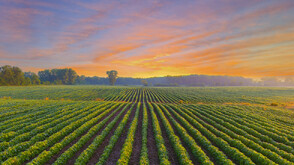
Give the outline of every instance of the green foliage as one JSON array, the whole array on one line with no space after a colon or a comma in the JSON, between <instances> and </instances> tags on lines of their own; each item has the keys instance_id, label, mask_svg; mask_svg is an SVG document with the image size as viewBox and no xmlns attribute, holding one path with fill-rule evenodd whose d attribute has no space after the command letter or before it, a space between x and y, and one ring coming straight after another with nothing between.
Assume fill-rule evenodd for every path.
<instances>
[{"instance_id":1,"label":"green foliage","mask_svg":"<svg viewBox=\"0 0 294 165\"><path fill-rule=\"evenodd\" d=\"M12 66L6 65L1 67L0 68L0 86L16 86L25 85L29 85L31 84L30 80L25 78L24 74L21 70L20 68Z\"/></svg>"},{"instance_id":2,"label":"green foliage","mask_svg":"<svg viewBox=\"0 0 294 165\"><path fill-rule=\"evenodd\" d=\"M137 128L138 122L138 118L140 110L140 103L137 104L137 105L135 117L131 124L131 125L129 129L128 134L122 149L120 157L117 163L118 165L122 165L130 163L129 162L130 157L131 157L133 145L135 133Z\"/></svg>"},{"instance_id":3,"label":"green foliage","mask_svg":"<svg viewBox=\"0 0 294 165\"><path fill-rule=\"evenodd\" d=\"M200 164L205 164L209 165L213 164L211 161L201 148L201 147L198 146L196 142L189 134L172 116L164 106L160 105L161 109L165 112L170 119L171 121L174 125L184 141L190 148L194 157L197 159ZM184 120L181 118L183 122L184 121L183 125L189 129L192 133L193 131L192 136L193 136L197 137L194 139L198 140L198 143L202 145L202 147L206 149L210 154L214 155L214 157L219 163L224 164L228 164L232 165L233 164L230 160L226 158L226 156L215 147L204 137L188 123ZM169 107L166 107L170 110L173 110Z\"/></svg>"},{"instance_id":4,"label":"green foliage","mask_svg":"<svg viewBox=\"0 0 294 165\"><path fill-rule=\"evenodd\" d=\"M222 150L223 150L226 155L230 158L236 162L237 162L240 164L254 164L251 160L251 159L247 157L241 152L237 149L233 147L230 146L228 142L224 141L223 139L218 137L211 132L212 131L207 129L201 125L206 123L202 123L200 124L197 120L193 119L197 117L193 115L191 117L191 113L189 113L184 109L178 110L180 109L175 108L175 110L178 112L172 111L175 115L175 116L179 116L179 114L180 114L197 129L202 134L206 136L210 141L214 142L214 146L215 145ZM177 119L182 119L180 120L184 121L183 119L179 118ZM213 127L212 130L215 130Z\"/></svg>"},{"instance_id":5,"label":"green foliage","mask_svg":"<svg viewBox=\"0 0 294 165\"><path fill-rule=\"evenodd\" d=\"M148 121L148 117L147 110L145 103L143 103L143 113L142 130L142 147L140 157L140 165L149 165L148 153L147 142L148 141L147 136Z\"/></svg>"},{"instance_id":6,"label":"green foliage","mask_svg":"<svg viewBox=\"0 0 294 165\"><path fill-rule=\"evenodd\" d=\"M111 130L119 119L120 115L121 116L128 106L126 106L115 118L112 122L108 124L106 128L102 131L100 135L96 137L87 149L82 152L80 156L76 159L75 164L86 164L94 153L94 152L100 145ZM131 112L132 111L128 110L127 114L124 116L123 121L126 121L128 118ZM71 152L72 152L72 156L76 150L74 147ZM84 139L79 141L86 143L88 141ZM82 144L77 145L81 147L82 147ZM134 104L130 107L132 108L134 105ZM123 122L121 122L120 124L121 126ZM57 163L55 164L58 164L58 161L56 161ZM65 157L67 157L66 154ZM61 160L63 160L62 157ZM89 135L88 137L90 138ZM69 157L70 159L70 156Z\"/></svg>"},{"instance_id":7,"label":"green foliage","mask_svg":"<svg viewBox=\"0 0 294 165\"><path fill-rule=\"evenodd\" d=\"M209 88L211 87L199 88L174 88L166 87L162 88L156 87L141 88L135 87L126 87L118 86L114 87L108 86L102 86L80 85L78 86L54 86L50 87L46 86L32 86L17 88L19 87L0 87L0 96L11 96L12 98L27 99L42 99L46 97L55 100L60 100L61 98L75 100L93 101L100 98L106 101L113 101L136 102L144 95L144 99L149 102L164 103L187 103L191 104L195 103L212 104L241 104L250 106L256 104L269 105L274 102L280 104L278 105L286 104L294 99L294 88L271 88L235 87L233 88L229 87Z\"/></svg>"},{"instance_id":8,"label":"green foliage","mask_svg":"<svg viewBox=\"0 0 294 165\"><path fill-rule=\"evenodd\" d=\"M24 75L26 78L29 78L30 84L35 85L40 85L41 83L40 79L39 78L35 73L31 72L25 72Z\"/></svg>"},{"instance_id":9,"label":"green foliage","mask_svg":"<svg viewBox=\"0 0 294 165\"><path fill-rule=\"evenodd\" d=\"M182 165L191 164L191 165L193 164L191 160L190 159L188 152L186 150L182 145L180 141L178 136L176 136L174 132L172 127L169 122L164 115L160 108L155 104L152 105L154 106L157 111L162 121L168 135L169 139L171 142L180 162Z\"/></svg>"},{"instance_id":10,"label":"green foliage","mask_svg":"<svg viewBox=\"0 0 294 165\"><path fill-rule=\"evenodd\" d=\"M114 147L122 137L124 130L126 134L117 164L129 164L132 154L141 154L139 164L154 164L154 159L148 153L148 138L154 138L159 161L155 164L171 164L173 158L180 164L192 164L192 161L198 164L223 164L227 165L238 164L294 164L294 131L293 112L282 108L269 106L273 102L280 102L267 97L269 89L281 99L288 100L294 99L290 92L277 88L267 88L249 92L242 89L225 88L179 88L158 88L91 86L30 86L28 87L0 87L0 164L47 164L54 159L54 165L61 164L69 164L70 160L76 164L88 164L90 159L95 155L98 160L97 164L105 164L111 157ZM142 144L141 151L134 150L134 142L138 131L142 132ZM216 94L231 89L230 98L222 97ZM102 154L95 153L103 142L107 142L105 147L103 146ZM167 150L166 139L171 145L171 150ZM142 123L142 129L138 130L138 123ZM189 104L180 104L180 99L185 103L189 102ZM175 157L170 157L171 152L175 153ZM142 114L142 122L137 121ZM136 115L130 120L131 113ZM230 104L222 104L229 100ZM148 120L152 126L148 128ZM82 153L76 158L77 152ZM130 128L125 126L130 122ZM209 90L216 90L210 94ZM238 95L236 91L243 91ZM203 91L209 92L203 95ZM148 130L152 130L150 136ZM163 130L167 134L162 134ZM252 88L243 88L247 90Z\"/></svg>"},{"instance_id":11,"label":"green foliage","mask_svg":"<svg viewBox=\"0 0 294 165\"><path fill-rule=\"evenodd\" d=\"M67 161L74 155L75 151L81 148L93 135L99 131L102 127L119 109L125 105L126 104L121 104L120 107L118 103L108 109L105 109L109 107L102 107L103 113L87 122L77 129L72 133L64 138L61 142L57 143L47 151L44 151L37 157L29 163L30 165L37 164L42 164L42 162L45 162L49 160L53 155L58 153L61 149L70 143L90 128L91 128L87 133L87 134L82 137L78 142L62 154L56 161L57 164L66 164ZM93 124L97 123L97 121L105 116L110 112L113 111L112 113L102 121L100 122L96 125ZM114 111L112 110L116 108L118 108Z\"/></svg>"},{"instance_id":12,"label":"green foliage","mask_svg":"<svg viewBox=\"0 0 294 165\"><path fill-rule=\"evenodd\" d=\"M252 136L248 136L246 132L224 121L230 121L230 123L237 124L238 126L238 123L233 122L229 119L214 114L214 116L202 112L197 112L197 116L198 115L201 116L204 120L223 132L224 132L232 138L240 140L242 143L256 151L262 154L273 161L279 164L289 164L291 163L287 161L277 154L270 151L271 150L265 149L268 147L263 148L261 141L256 139ZM285 156L287 156L287 155L281 152L279 153ZM259 163L262 163L258 161L260 160L255 160L255 158L252 159L256 161ZM207 115L209 118L202 116L203 115ZM260 161L266 162L266 160L262 160ZM225 120L219 119L219 118L223 118ZM222 123L222 125L218 124L216 123ZM218 118L214 117L215 116L220 117ZM291 160L290 156L289 158L289 160ZM200 113L201 113L203 114L199 114Z\"/></svg>"},{"instance_id":13,"label":"green foliage","mask_svg":"<svg viewBox=\"0 0 294 165\"><path fill-rule=\"evenodd\" d=\"M126 125L129 118L130 114L132 110L129 110L127 114L125 115L123 119L118 126L115 131L111 138L110 137L109 143L104 150L104 151L100 157L98 161L99 162L95 164L97 165L101 165L105 164L108 158L111 153L114 146L118 140L123 131L123 130ZM76 160L75 164L78 165L81 163L77 161ZM138 109L136 109L137 114L138 113ZM129 145L127 144L126 144L128 148ZM127 151L129 149L127 148L126 148ZM128 154L126 151L125 154ZM126 157L125 155L124 157ZM134 107L134 104L133 105Z\"/></svg>"},{"instance_id":14,"label":"green foliage","mask_svg":"<svg viewBox=\"0 0 294 165\"><path fill-rule=\"evenodd\" d=\"M118 76L117 77L118 73L116 70L110 70L112 71L107 71L106 74L107 74L109 79L110 85L114 85Z\"/></svg>"},{"instance_id":15,"label":"green foliage","mask_svg":"<svg viewBox=\"0 0 294 165\"><path fill-rule=\"evenodd\" d=\"M73 69L69 68L65 68L63 69L56 69L48 70L48 69L43 71L39 71L38 74L42 83L44 84L48 84L48 82L51 84L59 85L63 84L68 85L72 85L74 84L77 77L77 74Z\"/></svg>"},{"instance_id":16,"label":"green foliage","mask_svg":"<svg viewBox=\"0 0 294 165\"><path fill-rule=\"evenodd\" d=\"M158 149L158 154L160 162L161 165L167 165L171 164L168 157L168 152L165 146L163 137L162 136L161 128L160 127L159 122L155 113L153 107L150 103L147 103L148 107L150 110L151 115L152 119L153 132L155 137L157 149Z\"/></svg>"},{"instance_id":17,"label":"green foliage","mask_svg":"<svg viewBox=\"0 0 294 165\"><path fill-rule=\"evenodd\" d=\"M32 130L32 128L23 130L19 130L20 135L19 138L15 138L11 141L9 141L10 148L7 149L0 153L0 163L2 160L4 164L9 162L13 160L17 160L17 162L23 163L23 162L40 153L49 146L54 144L60 140L66 135L70 133L77 128L86 121L87 121L103 111L103 109L97 111L94 107L90 105L86 107L80 107L82 108L66 115L61 115L62 117L54 122L47 123L47 127L41 126L43 127L38 127ZM29 131L28 134L20 132L22 131ZM24 141L28 139L30 141ZM42 131L46 131L42 133ZM11 157L8 159L6 158Z\"/></svg>"}]
</instances>

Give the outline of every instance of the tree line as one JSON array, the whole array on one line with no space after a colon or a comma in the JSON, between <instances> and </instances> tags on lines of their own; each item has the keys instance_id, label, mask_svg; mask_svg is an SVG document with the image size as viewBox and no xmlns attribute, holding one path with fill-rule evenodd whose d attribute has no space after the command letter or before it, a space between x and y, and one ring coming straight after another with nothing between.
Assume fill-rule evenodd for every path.
<instances>
[{"instance_id":1,"label":"tree line","mask_svg":"<svg viewBox=\"0 0 294 165\"><path fill-rule=\"evenodd\" d=\"M76 71L70 68L58 69L48 69L41 71L38 72L38 74L31 72L23 72L20 68L15 66L6 65L1 67L0 68L0 86L18 86L39 85L41 84L46 85L68 85L83 84L87 84L93 80L90 80L84 76L78 76L76 72ZM118 72L114 70L109 71L105 72L108 76L107 82L108 81L110 85L114 85L116 81ZM85 81L90 81L86 83ZM95 80L95 76L93 79ZM95 82L92 84L96 84Z\"/></svg>"},{"instance_id":2,"label":"tree line","mask_svg":"<svg viewBox=\"0 0 294 165\"><path fill-rule=\"evenodd\" d=\"M168 76L162 77L142 78L120 77L117 78L115 84L125 86L137 85L148 86L168 87L185 86L198 87L213 86L294 86L294 77L288 77L283 80L273 77L266 77L262 78L258 81L254 80L250 78L246 78L238 76L222 76L200 75L189 75L185 76ZM109 78L103 77L96 77L98 76L91 77L82 75L77 77L76 84L83 85L109 85Z\"/></svg>"},{"instance_id":3,"label":"tree line","mask_svg":"<svg viewBox=\"0 0 294 165\"><path fill-rule=\"evenodd\" d=\"M77 76L76 72L72 69L71 68L59 69L53 69L51 70L47 69L43 71L39 71L38 74L31 72L24 72L19 68L15 66L12 66L6 65L1 67L0 68L0 85L3 86L17 86L38 85L42 84L47 85L52 85L50 84L59 85L63 84L67 85L71 85L75 84L75 79L76 81Z\"/></svg>"},{"instance_id":4,"label":"tree line","mask_svg":"<svg viewBox=\"0 0 294 165\"><path fill-rule=\"evenodd\" d=\"M107 71L106 74L109 77L99 77L95 76L91 77L82 75L78 75L74 70L70 68L58 69L48 69L38 72L38 74L31 72L23 72L19 67L6 65L1 67L0 68L0 86L15 86L38 85L104 85L126 85L124 86L132 85L155 86L294 86L294 77L289 76L283 80L272 77L263 77L260 81L256 81L252 79L238 76L221 76L199 75L177 76L154 77L150 78L140 78L122 77L118 77L118 72L115 70Z\"/></svg>"},{"instance_id":5,"label":"tree line","mask_svg":"<svg viewBox=\"0 0 294 165\"><path fill-rule=\"evenodd\" d=\"M38 72L39 78L43 84L48 84L46 85L53 84L60 85L64 84L67 85L71 85L75 84L75 81L78 75L77 74L73 69L69 68L66 68L62 69L50 69L52 70L47 69L43 71L40 71Z\"/></svg>"},{"instance_id":6,"label":"tree line","mask_svg":"<svg viewBox=\"0 0 294 165\"><path fill-rule=\"evenodd\" d=\"M3 86L11 86L9 85L17 86L34 85L38 85L41 83L39 78L35 73L29 72L25 72L24 74L20 68L13 66L6 65L1 67L0 68L0 85Z\"/></svg>"}]
</instances>

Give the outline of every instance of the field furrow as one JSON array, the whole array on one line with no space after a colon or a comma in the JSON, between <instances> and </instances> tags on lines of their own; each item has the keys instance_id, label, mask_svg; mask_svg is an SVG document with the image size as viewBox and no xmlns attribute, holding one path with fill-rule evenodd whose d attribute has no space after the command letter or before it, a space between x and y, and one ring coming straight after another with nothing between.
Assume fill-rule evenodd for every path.
<instances>
[{"instance_id":1,"label":"field furrow","mask_svg":"<svg viewBox=\"0 0 294 165\"><path fill-rule=\"evenodd\" d=\"M0 112L0 165L20 165L24 164L31 165L84 165L91 164L102 165L125 164L143 165L156 164L167 165L171 164L224 165L244 164L251 165L266 165L271 164L294 165L294 132L293 111L281 106L271 106L268 101L279 101L284 105L292 96L287 91L269 88L283 100L270 97L270 93L266 92L268 88L261 89L257 88L224 88L144 87L101 87L97 86L49 87L37 87L24 87L17 90L12 87L4 88L0 87ZM242 92L242 96L237 95Z\"/></svg>"}]
</instances>

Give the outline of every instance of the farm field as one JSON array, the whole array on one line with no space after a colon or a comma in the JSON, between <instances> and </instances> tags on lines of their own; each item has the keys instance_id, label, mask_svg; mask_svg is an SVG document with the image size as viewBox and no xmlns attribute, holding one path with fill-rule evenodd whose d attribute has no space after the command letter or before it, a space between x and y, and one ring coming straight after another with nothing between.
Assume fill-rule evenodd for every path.
<instances>
[{"instance_id":1,"label":"farm field","mask_svg":"<svg viewBox=\"0 0 294 165\"><path fill-rule=\"evenodd\" d=\"M259 165L268 164L294 164L294 88L254 87L120 87L98 86L31 86L29 87L0 87L0 164L6 165L17 164L39 165L44 164L74 164L78 165L89 164L194 164L255 164Z\"/></svg>"}]
</instances>

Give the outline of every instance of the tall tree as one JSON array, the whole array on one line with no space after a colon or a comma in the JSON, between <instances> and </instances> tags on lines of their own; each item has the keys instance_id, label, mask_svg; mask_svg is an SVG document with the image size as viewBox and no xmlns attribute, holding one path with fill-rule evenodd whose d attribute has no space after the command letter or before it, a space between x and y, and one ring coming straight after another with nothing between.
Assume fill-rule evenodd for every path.
<instances>
[{"instance_id":1,"label":"tall tree","mask_svg":"<svg viewBox=\"0 0 294 165\"><path fill-rule=\"evenodd\" d=\"M47 69L43 71L40 71L38 72L39 78L40 79L42 83L47 82L53 82L54 81L53 78L51 71L52 70Z\"/></svg>"},{"instance_id":2,"label":"tall tree","mask_svg":"<svg viewBox=\"0 0 294 165\"><path fill-rule=\"evenodd\" d=\"M24 75L25 77L30 79L31 84L36 85L40 85L41 82L40 81L39 76L32 72L25 72Z\"/></svg>"},{"instance_id":3,"label":"tall tree","mask_svg":"<svg viewBox=\"0 0 294 165\"><path fill-rule=\"evenodd\" d=\"M40 85L41 82L39 78L36 74L33 74L31 78L31 83L34 85Z\"/></svg>"},{"instance_id":4,"label":"tall tree","mask_svg":"<svg viewBox=\"0 0 294 165\"><path fill-rule=\"evenodd\" d=\"M21 70L20 68L12 66L6 65L1 67L0 68L0 85L5 85L3 86L10 85L17 85L15 86L22 85L29 85L28 81L25 79L24 74Z\"/></svg>"},{"instance_id":5,"label":"tall tree","mask_svg":"<svg viewBox=\"0 0 294 165\"><path fill-rule=\"evenodd\" d=\"M86 84L86 80L85 82L86 76L84 75L80 75L82 76L77 76L76 80L75 81L76 84Z\"/></svg>"},{"instance_id":6,"label":"tall tree","mask_svg":"<svg viewBox=\"0 0 294 165\"><path fill-rule=\"evenodd\" d=\"M114 85L118 76L117 77L118 73L116 70L110 70L112 71L107 71L106 74L108 75L109 79L110 85Z\"/></svg>"},{"instance_id":7,"label":"tall tree","mask_svg":"<svg viewBox=\"0 0 294 165\"><path fill-rule=\"evenodd\" d=\"M29 77L25 77L24 82L21 84L27 86L27 85L31 85L32 83L30 78Z\"/></svg>"},{"instance_id":8,"label":"tall tree","mask_svg":"<svg viewBox=\"0 0 294 165\"><path fill-rule=\"evenodd\" d=\"M77 74L73 69L69 68L67 71L67 81L68 79L67 84L73 85L72 84L76 83L75 82L75 80L76 80L78 75Z\"/></svg>"},{"instance_id":9,"label":"tall tree","mask_svg":"<svg viewBox=\"0 0 294 165\"><path fill-rule=\"evenodd\" d=\"M38 75L39 75L41 81L44 83L50 82L52 84L59 84L57 85L63 84L70 85L74 84L77 77L77 73L72 69L70 68L66 68L64 69L55 69L49 70L39 71Z\"/></svg>"}]
</instances>

